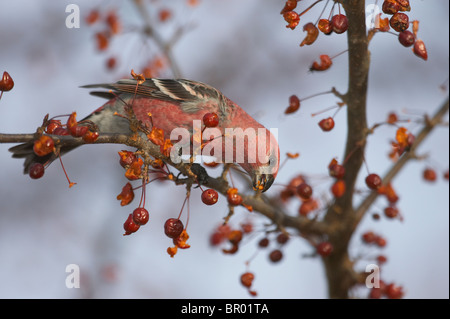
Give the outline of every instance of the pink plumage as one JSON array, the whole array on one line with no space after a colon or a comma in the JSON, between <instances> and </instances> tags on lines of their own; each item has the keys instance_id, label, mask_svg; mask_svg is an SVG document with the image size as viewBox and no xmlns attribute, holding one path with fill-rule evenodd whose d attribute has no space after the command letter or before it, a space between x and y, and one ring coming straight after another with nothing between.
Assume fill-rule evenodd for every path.
<instances>
[{"instance_id":1,"label":"pink plumage","mask_svg":"<svg viewBox=\"0 0 450 319\"><path fill-rule=\"evenodd\" d=\"M90 85L86 88L102 88L110 90L92 92L93 95L109 98L108 102L84 119L94 122L98 126L100 133L115 133L130 134L128 121L114 113L125 114L124 109L125 104L131 106L137 118L150 128L152 124L156 127L163 130L166 139L170 138L170 134L174 129L181 128L193 133L193 121L201 121L205 113L216 113L219 118L219 124L217 128L223 137L227 137L227 132L250 132L255 131L256 135L249 135L244 138L243 146L233 142L232 161L241 166L252 177L255 189L265 191L270 187L278 172L279 160L279 150L277 142L273 134L249 115L240 107L216 89L203 83L188 80L156 79L149 79L138 85L136 80L125 79L112 84ZM24 154L23 149L18 146L11 149L14 157L26 157L25 172L34 161L43 161L32 154ZM211 148L223 147L222 156L219 160L225 161L226 138L216 139L209 143ZM263 156L251 156L251 152L256 144L261 147L260 151ZM265 143L260 143L264 139Z\"/></svg>"}]
</instances>

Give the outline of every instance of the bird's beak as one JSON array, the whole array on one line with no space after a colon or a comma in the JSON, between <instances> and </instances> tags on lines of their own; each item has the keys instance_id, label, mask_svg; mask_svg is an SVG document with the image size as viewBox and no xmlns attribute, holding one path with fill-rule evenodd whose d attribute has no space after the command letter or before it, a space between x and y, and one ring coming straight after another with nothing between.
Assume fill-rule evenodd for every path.
<instances>
[{"instance_id":1,"label":"bird's beak","mask_svg":"<svg viewBox=\"0 0 450 319\"><path fill-rule=\"evenodd\" d=\"M271 174L258 174L256 175L255 175L252 182L253 182L253 189L258 192L264 192L268 190L271 186L273 183L275 179L273 175Z\"/></svg>"}]
</instances>

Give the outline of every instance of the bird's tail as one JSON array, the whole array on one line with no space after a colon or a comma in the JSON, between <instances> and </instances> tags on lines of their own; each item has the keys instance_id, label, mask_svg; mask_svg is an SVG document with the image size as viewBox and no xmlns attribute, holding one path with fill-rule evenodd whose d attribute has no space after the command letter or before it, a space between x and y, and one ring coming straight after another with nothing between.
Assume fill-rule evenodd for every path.
<instances>
[{"instance_id":1,"label":"bird's tail","mask_svg":"<svg viewBox=\"0 0 450 319\"><path fill-rule=\"evenodd\" d=\"M40 163L44 165L48 165L56 159L57 155L53 153L53 152L47 155L43 156L38 156L35 154L33 148L35 142L32 141L20 144L10 148L9 151L13 153L12 156L14 158L25 158L24 164L24 168L23 173L28 175L31 165L35 163ZM60 154L62 155L75 148L73 147L61 147Z\"/></svg>"}]
</instances>

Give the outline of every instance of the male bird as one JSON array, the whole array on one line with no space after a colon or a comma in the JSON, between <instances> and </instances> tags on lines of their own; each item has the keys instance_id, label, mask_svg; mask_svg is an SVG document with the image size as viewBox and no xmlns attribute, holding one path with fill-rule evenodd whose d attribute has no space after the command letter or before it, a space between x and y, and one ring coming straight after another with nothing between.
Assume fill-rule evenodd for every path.
<instances>
[{"instance_id":1,"label":"male bird","mask_svg":"<svg viewBox=\"0 0 450 319\"><path fill-rule=\"evenodd\" d=\"M182 79L158 79L150 78L139 84L135 79L124 79L112 84L87 85L86 88L102 88L108 91L91 92L91 94L110 99L105 104L84 119L95 123L98 127L100 133L114 133L131 134L128 120L118 114L125 115L125 104L131 106L137 119L150 128L152 124L164 131L164 138L168 139L173 129L178 128L185 128L192 134L194 120L201 120L206 113L216 113L219 118L218 129L225 135L225 128L245 130L249 128L255 130L256 136L247 136L241 148L237 147L236 142L233 148L233 161L244 169L251 176L254 189L263 192L270 188L277 174L279 166L279 149L278 144L273 134L249 115L240 107L216 89L203 83ZM53 160L56 156L38 157L33 152L31 143L14 146L10 150L15 158L25 158L24 173L27 173L32 163L37 162L46 163ZM259 150L264 156L249 156L248 152L255 145L261 145ZM61 149L62 154L72 149ZM236 158L245 158L237 163ZM221 146L225 146L224 138ZM245 157L240 157L243 151Z\"/></svg>"}]
</instances>

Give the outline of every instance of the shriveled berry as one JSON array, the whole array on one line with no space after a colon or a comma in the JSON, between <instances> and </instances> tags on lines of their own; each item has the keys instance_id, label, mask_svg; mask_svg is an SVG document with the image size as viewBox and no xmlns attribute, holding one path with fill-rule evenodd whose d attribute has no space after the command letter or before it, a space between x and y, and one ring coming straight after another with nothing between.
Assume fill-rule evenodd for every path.
<instances>
[{"instance_id":1,"label":"shriveled berry","mask_svg":"<svg viewBox=\"0 0 450 319\"><path fill-rule=\"evenodd\" d=\"M44 174L45 170L44 165L40 163L35 163L31 165L29 171L29 176L33 179L37 179L41 178Z\"/></svg>"},{"instance_id":2,"label":"shriveled berry","mask_svg":"<svg viewBox=\"0 0 450 319\"><path fill-rule=\"evenodd\" d=\"M310 71L324 71L330 68L332 64L332 60L329 56L324 54L319 56L320 62L314 61L311 67L310 66Z\"/></svg>"},{"instance_id":3,"label":"shriveled berry","mask_svg":"<svg viewBox=\"0 0 450 319\"><path fill-rule=\"evenodd\" d=\"M140 227L139 225L134 222L132 213L131 215L130 213L129 215L123 226L123 227L125 231L124 236L127 235L129 235L137 231Z\"/></svg>"},{"instance_id":4,"label":"shriveled berry","mask_svg":"<svg viewBox=\"0 0 450 319\"><path fill-rule=\"evenodd\" d=\"M219 118L217 114L215 113L206 113L203 117L203 122L206 127L217 127L219 123Z\"/></svg>"},{"instance_id":5,"label":"shriveled berry","mask_svg":"<svg viewBox=\"0 0 450 319\"><path fill-rule=\"evenodd\" d=\"M164 225L164 231L166 235L170 238L174 239L179 237L182 232L184 228L184 226L181 220L174 218L170 218L168 219L167 219Z\"/></svg>"},{"instance_id":6,"label":"shriveled berry","mask_svg":"<svg viewBox=\"0 0 450 319\"><path fill-rule=\"evenodd\" d=\"M128 166L137 161L137 158L134 152L128 151L123 150L119 152L118 153L120 157L120 165L125 168L127 166Z\"/></svg>"},{"instance_id":7,"label":"shriveled berry","mask_svg":"<svg viewBox=\"0 0 450 319\"><path fill-rule=\"evenodd\" d=\"M149 213L145 208L141 207L134 209L132 216L133 216L133 220L136 224L141 226L146 224L148 222L149 218Z\"/></svg>"},{"instance_id":8,"label":"shriveled berry","mask_svg":"<svg viewBox=\"0 0 450 319\"><path fill-rule=\"evenodd\" d=\"M202 202L207 205L214 205L218 200L218 192L213 189L208 189L204 191L203 190L201 197Z\"/></svg>"},{"instance_id":9,"label":"shriveled berry","mask_svg":"<svg viewBox=\"0 0 450 319\"><path fill-rule=\"evenodd\" d=\"M319 34L319 32L318 28L311 22L304 25L303 30L307 32L307 36L305 38L301 43L300 46L309 45L313 44L316 40Z\"/></svg>"},{"instance_id":10,"label":"shriveled berry","mask_svg":"<svg viewBox=\"0 0 450 319\"><path fill-rule=\"evenodd\" d=\"M269 255L269 257L270 261L275 263L280 261L282 259L283 255L282 251L278 249L274 249Z\"/></svg>"},{"instance_id":11,"label":"shriveled berry","mask_svg":"<svg viewBox=\"0 0 450 319\"><path fill-rule=\"evenodd\" d=\"M390 25L394 30L398 32L402 32L408 29L409 23L409 16L401 12L396 12L390 19Z\"/></svg>"},{"instance_id":12,"label":"shriveled berry","mask_svg":"<svg viewBox=\"0 0 450 319\"><path fill-rule=\"evenodd\" d=\"M297 186L297 193L301 198L306 200L310 198L311 197L313 192L312 187L308 184L304 182Z\"/></svg>"},{"instance_id":13,"label":"shriveled berry","mask_svg":"<svg viewBox=\"0 0 450 319\"><path fill-rule=\"evenodd\" d=\"M395 0L385 0L384 3L383 1L382 10L384 13L392 15L396 13L400 10L400 7L399 3Z\"/></svg>"},{"instance_id":14,"label":"shriveled berry","mask_svg":"<svg viewBox=\"0 0 450 319\"><path fill-rule=\"evenodd\" d=\"M39 139L35 140L33 147L33 149L34 153L38 156L44 156L50 154L54 149L54 142L52 138L48 136L44 135L41 135Z\"/></svg>"},{"instance_id":15,"label":"shriveled berry","mask_svg":"<svg viewBox=\"0 0 450 319\"><path fill-rule=\"evenodd\" d=\"M295 95L291 95L289 99L289 106L286 108L285 113L286 114L290 114L296 112L300 107L300 99Z\"/></svg>"},{"instance_id":16,"label":"shriveled berry","mask_svg":"<svg viewBox=\"0 0 450 319\"><path fill-rule=\"evenodd\" d=\"M415 38L413 33L410 31L406 30L404 31L399 33L398 38L399 41L403 46L408 47L412 46L415 42Z\"/></svg>"},{"instance_id":17,"label":"shriveled berry","mask_svg":"<svg viewBox=\"0 0 450 319\"><path fill-rule=\"evenodd\" d=\"M297 5L297 0L287 0L284 7L281 12L281 14L284 14L286 12L291 11L295 9Z\"/></svg>"},{"instance_id":18,"label":"shriveled berry","mask_svg":"<svg viewBox=\"0 0 450 319\"><path fill-rule=\"evenodd\" d=\"M373 190L377 190L382 184L382 180L379 175L372 173L367 176L365 180L366 184L369 188Z\"/></svg>"},{"instance_id":19,"label":"shriveled berry","mask_svg":"<svg viewBox=\"0 0 450 319\"><path fill-rule=\"evenodd\" d=\"M316 246L316 250L318 254L324 257L328 256L332 253L333 249L333 248L332 244L326 241L320 243Z\"/></svg>"},{"instance_id":20,"label":"shriveled berry","mask_svg":"<svg viewBox=\"0 0 450 319\"><path fill-rule=\"evenodd\" d=\"M300 21L300 17L298 13L294 11L288 11L283 14L283 16L285 20L288 24L286 27L286 28L290 28L293 30L296 28Z\"/></svg>"},{"instance_id":21,"label":"shriveled berry","mask_svg":"<svg viewBox=\"0 0 450 319\"><path fill-rule=\"evenodd\" d=\"M331 22L327 19L320 19L318 23L318 29L323 33L326 35L330 35L332 33L333 29Z\"/></svg>"},{"instance_id":22,"label":"shriveled berry","mask_svg":"<svg viewBox=\"0 0 450 319\"><path fill-rule=\"evenodd\" d=\"M335 15L334 15L331 20L332 27L334 32L338 34L344 33L348 28L348 19L345 15L339 14Z\"/></svg>"},{"instance_id":23,"label":"shriveled berry","mask_svg":"<svg viewBox=\"0 0 450 319\"><path fill-rule=\"evenodd\" d=\"M240 278L241 284L245 287L250 288L254 279L254 274L250 272L245 272L247 273L242 274Z\"/></svg>"}]
</instances>

